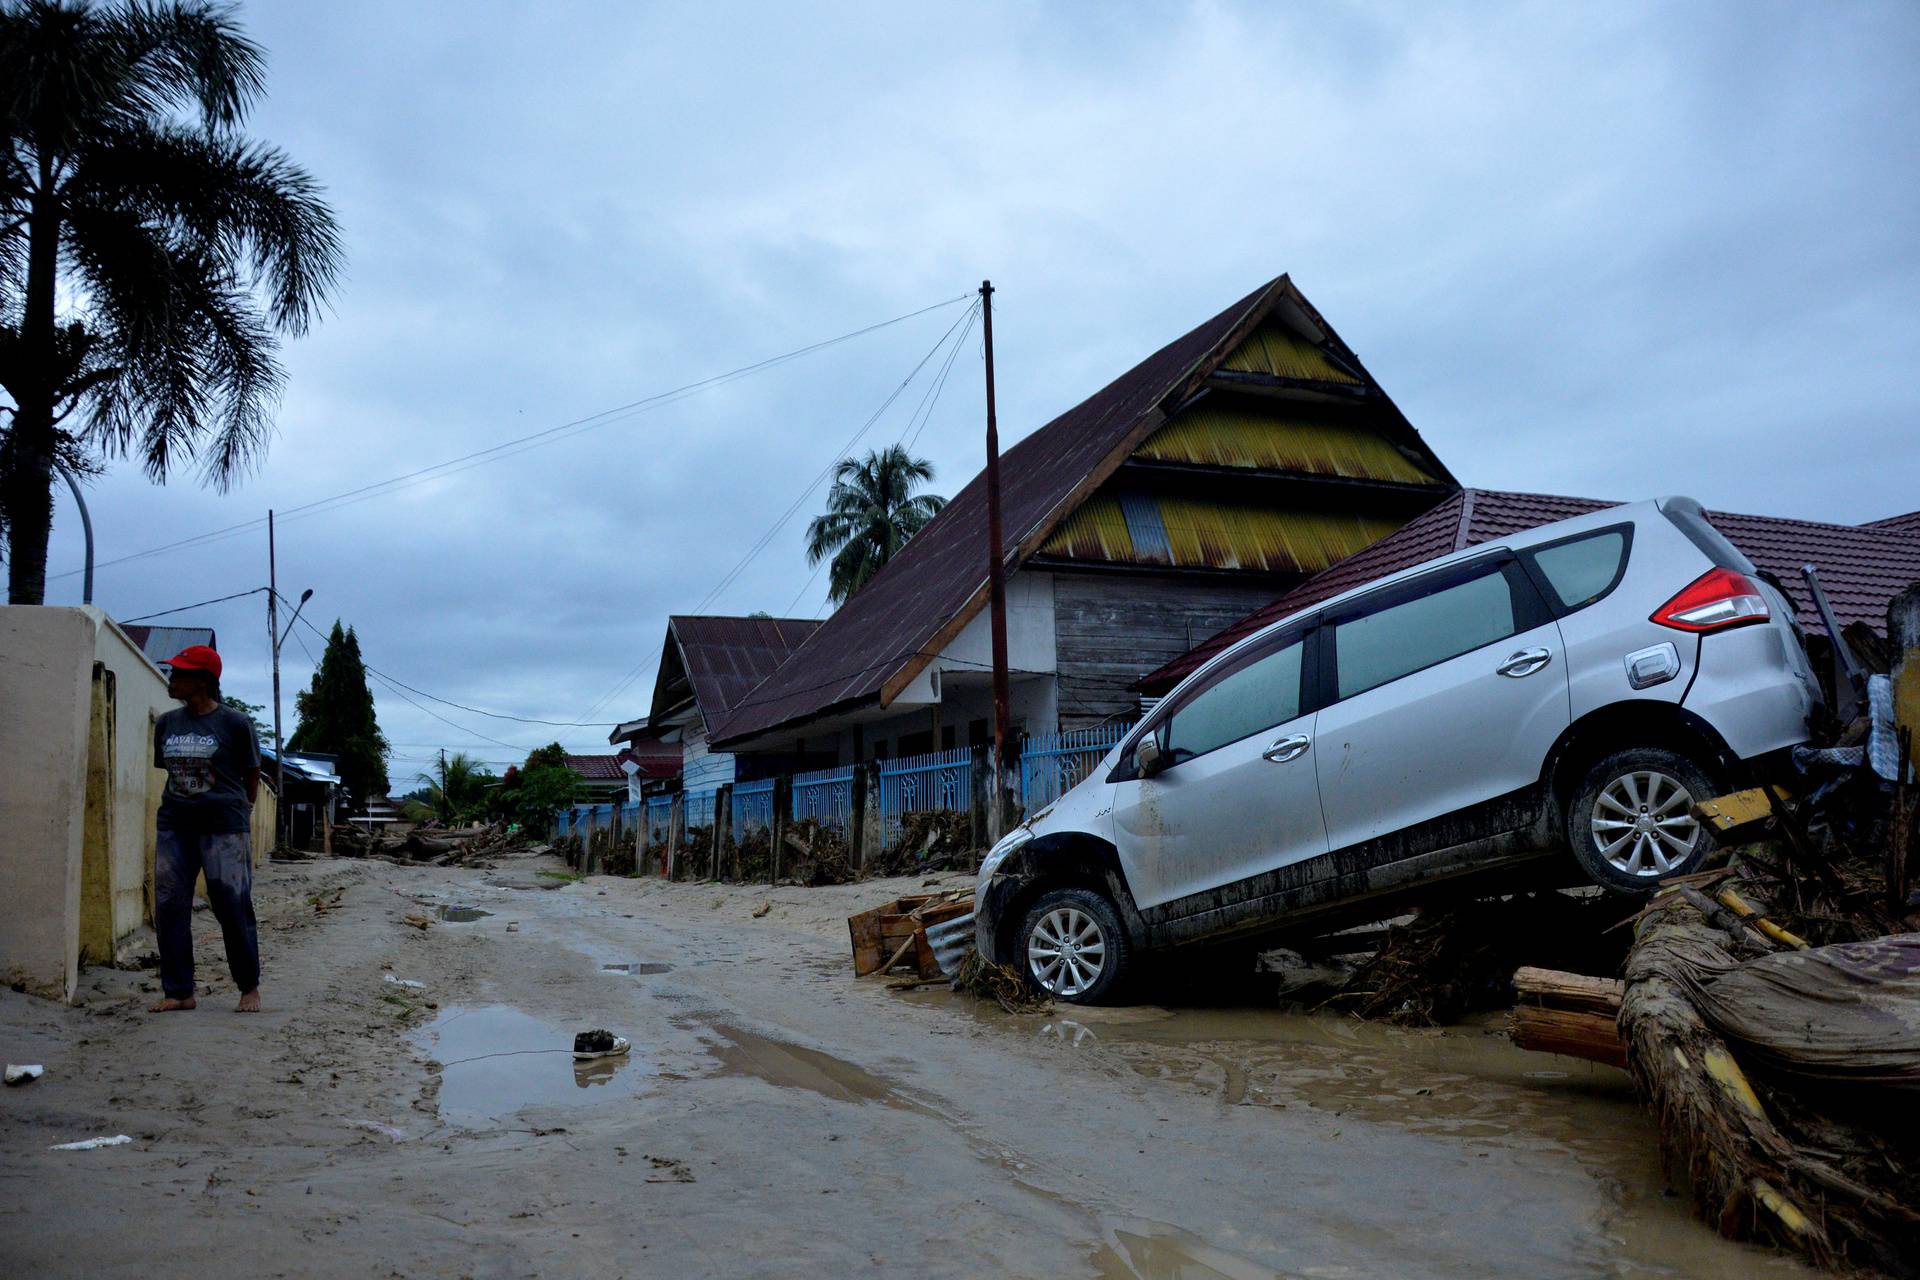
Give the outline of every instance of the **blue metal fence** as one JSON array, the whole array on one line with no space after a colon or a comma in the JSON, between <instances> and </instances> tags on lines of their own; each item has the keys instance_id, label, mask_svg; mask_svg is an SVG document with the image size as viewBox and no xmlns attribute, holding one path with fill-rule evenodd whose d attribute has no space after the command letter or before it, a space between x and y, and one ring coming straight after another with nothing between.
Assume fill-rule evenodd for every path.
<instances>
[{"instance_id":1,"label":"blue metal fence","mask_svg":"<svg viewBox=\"0 0 1920 1280\"><path fill-rule=\"evenodd\" d=\"M1084 778L1106 753L1132 730L1135 722L1112 722L1085 729L1033 736L1028 739L1020 759L1021 798L1026 812L1031 814L1056 800Z\"/></svg>"},{"instance_id":2,"label":"blue metal fence","mask_svg":"<svg viewBox=\"0 0 1920 1280\"><path fill-rule=\"evenodd\" d=\"M646 825L645 838L647 846L664 845L668 839L671 817L672 797L669 793L647 797L645 804Z\"/></svg>"},{"instance_id":3,"label":"blue metal fence","mask_svg":"<svg viewBox=\"0 0 1920 1280\"><path fill-rule=\"evenodd\" d=\"M689 831L712 827L714 823L717 794L717 788L698 791L684 792L685 829Z\"/></svg>"},{"instance_id":4,"label":"blue metal fence","mask_svg":"<svg viewBox=\"0 0 1920 1280\"><path fill-rule=\"evenodd\" d=\"M945 751L878 761L879 804L884 848L892 848L902 835L904 815L913 811L966 812L972 808L972 750L964 747Z\"/></svg>"},{"instance_id":5,"label":"blue metal fence","mask_svg":"<svg viewBox=\"0 0 1920 1280\"><path fill-rule=\"evenodd\" d=\"M811 819L846 833L851 827L853 765L848 765L796 774L792 780L792 817L797 821Z\"/></svg>"},{"instance_id":6,"label":"blue metal fence","mask_svg":"<svg viewBox=\"0 0 1920 1280\"><path fill-rule=\"evenodd\" d=\"M762 830L770 831L772 827L774 779L734 783L732 799L732 816L733 836L736 846L749 833Z\"/></svg>"}]
</instances>

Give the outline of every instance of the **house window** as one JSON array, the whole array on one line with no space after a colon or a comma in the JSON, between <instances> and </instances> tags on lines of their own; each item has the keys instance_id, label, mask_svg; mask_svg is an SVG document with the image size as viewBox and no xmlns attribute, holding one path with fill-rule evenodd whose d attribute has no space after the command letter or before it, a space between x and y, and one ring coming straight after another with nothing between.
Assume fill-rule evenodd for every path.
<instances>
[{"instance_id":1,"label":"house window","mask_svg":"<svg viewBox=\"0 0 1920 1280\"><path fill-rule=\"evenodd\" d=\"M877 739L874 744L873 751L873 758L877 760L883 760L889 758L888 751L888 745L886 739Z\"/></svg>"},{"instance_id":2,"label":"house window","mask_svg":"<svg viewBox=\"0 0 1920 1280\"><path fill-rule=\"evenodd\" d=\"M899 754L905 756L924 754L933 751L933 736L930 730L906 734L902 734L898 740Z\"/></svg>"},{"instance_id":3,"label":"house window","mask_svg":"<svg viewBox=\"0 0 1920 1280\"><path fill-rule=\"evenodd\" d=\"M956 726L946 725L941 728L941 750L946 751L954 749L956 744Z\"/></svg>"}]
</instances>

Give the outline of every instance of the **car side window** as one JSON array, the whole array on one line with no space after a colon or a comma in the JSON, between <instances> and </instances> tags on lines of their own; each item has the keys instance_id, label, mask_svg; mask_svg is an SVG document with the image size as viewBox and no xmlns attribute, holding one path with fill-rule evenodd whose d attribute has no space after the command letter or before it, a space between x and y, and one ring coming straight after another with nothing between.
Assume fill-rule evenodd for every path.
<instances>
[{"instance_id":1,"label":"car side window","mask_svg":"<svg viewBox=\"0 0 1920 1280\"><path fill-rule=\"evenodd\" d=\"M1336 620L1332 632L1337 696L1342 700L1521 632L1522 610L1517 608L1514 587L1503 563L1492 561L1464 579L1450 576L1425 593L1395 596L1369 612Z\"/></svg>"},{"instance_id":2,"label":"car side window","mask_svg":"<svg viewBox=\"0 0 1920 1280\"><path fill-rule=\"evenodd\" d=\"M1304 638L1299 638L1226 674L1176 707L1166 725L1164 743L1169 760L1174 763L1202 755L1293 719L1300 715Z\"/></svg>"},{"instance_id":3,"label":"car side window","mask_svg":"<svg viewBox=\"0 0 1920 1280\"><path fill-rule=\"evenodd\" d=\"M1556 597L1563 612L1575 610L1592 603L1607 593L1619 578L1627 548L1625 530L1616 528L1563 542L1529 553L1529 557Z\"/></svg>"}]
</instances>

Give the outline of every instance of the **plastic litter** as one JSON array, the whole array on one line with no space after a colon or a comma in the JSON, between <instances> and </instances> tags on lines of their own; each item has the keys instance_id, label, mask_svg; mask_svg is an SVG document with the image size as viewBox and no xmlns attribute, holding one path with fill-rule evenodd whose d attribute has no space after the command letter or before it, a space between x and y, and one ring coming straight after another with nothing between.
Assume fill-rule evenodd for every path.
<instances>
[{"instance_id":1,"label":"plastic litter","mask_svg":"<svg viewBox=\"0 0 1920 1280\"><path fill-rule=\"evenodd\" d=\"M132 1141L130 1136L123 1134L112 1136L101 1136L69 1143L54 1145L48 1149L55 1151L68 1151L91 1150L97 1148L127 1144Z\"/></svg>"},{"instance_id":2,"label":"plastic litter","mask_svg":"<svg viewBox=\"0 0 1920 1280\"><path fill-rule=\"evenodd\" d=\"M383 977L384 982L401 987L419 989L424 989L426 984L421 981L400 978L391 973L385 973Z\"/></svg>"},{"instance_id":3,"label":"plastic litter","mask_svg":"<svg viewBox=\"0 0 1920 1280\"><path fill-rule=\"evenodd\" d=\"M7 1086L20 1086L39 1078L43 1073L44 1069L42 1065L21 1065L7 1064L5 1068L4 1081Z\"/></svg>"}]
</instances>

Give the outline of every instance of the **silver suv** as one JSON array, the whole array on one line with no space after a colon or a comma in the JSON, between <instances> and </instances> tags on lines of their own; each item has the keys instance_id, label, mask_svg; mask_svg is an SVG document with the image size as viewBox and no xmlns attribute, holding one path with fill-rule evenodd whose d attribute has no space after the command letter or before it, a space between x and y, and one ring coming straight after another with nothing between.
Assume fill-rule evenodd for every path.
<instances>
[{"instance_id":1,"label":"silver suv","mask_svg":"<svg viewBox=\"0 0 1920 1280\"><path fill-rule=\"evenodd\" d=\"M1788 601L1708 522L1695 501L1675 498L1616 507L1459 552L1392 575L1283 619L1226 650L1183 682L1073 790L999 841L978 872L976 938L987 959L1018 964L1037 986L1066 1001L1095 1002L1114 993L1141 952L1318 930L1393 913L1395 901L1441 880L1487 876L1511 885L1519 865L1569 850L1587 879L1618 892L1646 891L1657 877L1695 869L1711 840L1689 809L1805 739L1820 695Z\"/></svg>"}]
</instances>

